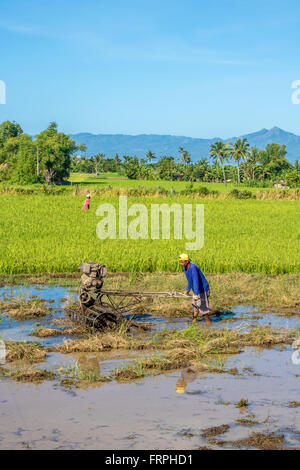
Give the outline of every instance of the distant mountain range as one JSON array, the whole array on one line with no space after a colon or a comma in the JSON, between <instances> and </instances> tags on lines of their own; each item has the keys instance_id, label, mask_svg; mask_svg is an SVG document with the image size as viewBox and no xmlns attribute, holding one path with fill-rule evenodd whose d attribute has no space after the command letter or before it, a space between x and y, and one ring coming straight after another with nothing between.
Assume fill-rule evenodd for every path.
<instances>
[{"instance_id":1,"label":"distant mountain range","mask_svg":"<svg viewBox=\"0 0 300 470\"><path fill-rule=\"evenodd\" d=\"M197 161L203 158L208 158L211 144L219 140L226 142L233 142L238 138L234 137L224 140L219 138L205 139L180 136L148 134L135 135L111 134L104 134L78 133L70 136L77 144L84 143L87 147L86 155L91 156L98 153L103 153L108 157L113 157L117 152L120 157L124 155L129 155L141 157L145 157L146 153L150 150L158 157L165 155L178 157L178 151L179 147L184 147L191 155L192 161ZM287 158L293 164L296 159L300 160L300 136L285 131L277 127L270 129L263 129L257 132L244 135L239 137L246 138L251 146L255 146L259 149L263 149L270 143L284 144L287 148Z\"/></svg>"}]
</instances>

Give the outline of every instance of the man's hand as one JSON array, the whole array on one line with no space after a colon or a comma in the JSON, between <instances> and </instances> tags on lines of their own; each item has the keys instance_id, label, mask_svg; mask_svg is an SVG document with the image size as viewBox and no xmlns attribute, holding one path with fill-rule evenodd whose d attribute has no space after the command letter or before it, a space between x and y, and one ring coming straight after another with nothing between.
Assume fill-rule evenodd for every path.
<instances>
[{"instance_id":1,"label":"man's hand","mask_svg":"<svg viewBox=\"0 0 300 470\"><path fill-rule=\"evenodd\" d=\"M189 296L189 294L190 296L189 291L185 291L184 295L187 296Z\"/></svg>"}]
</instances>

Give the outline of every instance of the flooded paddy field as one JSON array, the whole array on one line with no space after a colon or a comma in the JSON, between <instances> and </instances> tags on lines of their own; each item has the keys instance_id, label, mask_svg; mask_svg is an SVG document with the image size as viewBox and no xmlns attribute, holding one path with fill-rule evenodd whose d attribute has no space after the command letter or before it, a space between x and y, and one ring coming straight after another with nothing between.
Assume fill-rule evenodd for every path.
<instances>
[{"instance_id":1,"label":"flooded paddy field","mask_svg":"<svg viewBox=\"0 0 300 470\"><path fill-rule=\"evenodd\" d=\"M119 372L142 358L146 360L158 354L150 349L132 346L90 351L58 349L70 341L76 341L85 336L65 319L64 306L69 299L76 299L77 293L65 287L32 286L27 287L0 288L0 336L12 356L2 359L0 382L0 449L252 449L300 449L300 399L299 395L300 357L292 342L297 338L300 326L300 312L288 315L262 314L250 306L241 306L213 317L210 331L230 336L231 332L238 335L253 331L258 327L276 329L287 334L287 340L276 343L253 345L245 343L240 350L207 354L207 369L178 363L174 370L154 371L139 377L119 380ZM133 316L136 322L151 324L151 329L143 334L146 340L166 330L175 335L172 339L174 350L183 344L183 333L190 330L191 317L171 318L145 314ZM23 357L19 345L24 341L37 344L30 353ZM197 334L207 330L204 322L200 321L193 327ZM21 320L16 311L22 310L26 315ZM44 371L38 377L32 376L32 371ZM50 330L56 330L58 336L48 336ZM10 304L11 311L6 310L5 304ZM217 336L213 341L221 340Z\"/></svg>"}]
</instances>

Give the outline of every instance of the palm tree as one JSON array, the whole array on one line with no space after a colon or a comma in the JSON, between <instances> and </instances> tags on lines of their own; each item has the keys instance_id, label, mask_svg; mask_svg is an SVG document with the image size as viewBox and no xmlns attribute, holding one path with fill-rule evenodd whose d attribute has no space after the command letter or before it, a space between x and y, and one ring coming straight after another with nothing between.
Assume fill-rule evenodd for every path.
<instances>
[{"instance_id":1,"label":"palm tree","mask_svg":"<svg viewBox=\"0 0 300 470\"><path fill-rule=\"evenodd\" d=\"M189 153L182 147L179 148L180 157L180 161L184 162L185 165L189 164L191 162L191 158Z\"/></svg>"},{"instance_id":2,"label":"palm tree","mask_svg":"<svg viewBox=\"0 0 300 470\"><path fill-rule=\"evenodd\" d=\"M260 151L254 146L250 148L250 152L246 159L241 165L241 169L245 178L249 180L255 181L256 177L259 172L261 165L258 164L260 155Z\"/></svg>"},{"instance_id":3,"label":"palm tree","mask_svg":"<svg viewBox=\"0 0 300 470\"><path fill-rule=\"evenodd\" d=\"M121 163L121 161L117 152L114 157L114 161L116 166L117 171L120 171Z\"/></svg>"},{"instance_id":4,"label":"palm tree","mask_svg":"<svg viewBox=\"0 0 300 470\"><path fill-rule=\"evenodd\" d=\"M99 167L103 165L105 158L105 154L101 153L100 154L96 154L94 158L95 160L95 166L96 176L98 176L98 171Z\"/></svg>"},{"instance_id":5,"label":"palm tree","mask_svg":"<svg viewBox=\"0 0 300 470\"><path fill-rule=\"evenodd\" d=\"M147 162L151 162L152 160L156 159L156 157L154 153L150 150L149 150L146 155L146 160Z\"/></svg>"},{"instance_id":6,"label":"palm tree","mask_svg":"<svg viewBox=\"0 0 300 470\"><path fill-rule=\"evenodd\" d=\"M208 161L207 158L203 158L201 159L200 159L198 163L199 163L200 166L206 169L208 165Z\"/></svg>"},{"instance_id":7,"label":"palm tree","mask_svg":"<svg viewBox=\"0 0 300 470\"><path fill-rule=\"evenodd\" d=\"M250 153L249 150L249 142L245 138L242 140L238 138L235 143L236 144L229 144L232 146L230 150L231 154L231 156L237 163L238 183L239 185L240 183L240 171L239 162L242 160L246 160Z\"/></svg>"},{"instance_id":8,"label":"palm tree","mask_svg":"<svg viewBox=\"0 0 300 470\"><path fill-rule=\"evenodd\" d=\"M218 141L211 145L210 156L214 159L214 163L218 165L221 163L223 175L223 179L225 184L225 186L227 186L226 177L225 179L224 161L226 161L229 157L229 144L225 144L221 141Z\"/></svg>"}]
</instances>

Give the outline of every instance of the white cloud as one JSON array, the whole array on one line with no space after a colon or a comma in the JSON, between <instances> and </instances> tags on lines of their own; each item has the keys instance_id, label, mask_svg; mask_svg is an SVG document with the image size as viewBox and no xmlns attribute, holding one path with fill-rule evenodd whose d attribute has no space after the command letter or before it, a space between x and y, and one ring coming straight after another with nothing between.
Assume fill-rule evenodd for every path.
<instances>
[{"instance_id":1,"label":"white cloud","mask_svg":"<svg viewBox=\"0 0 300 470\"><path fill-rule=\"evenodd\" d=\"M2 20L0 23L0 29L23 35L29 35L50 38L68 43L70 47L74 47L89 54L96 54L96 58L101 59L128 61L149 61L194 64L199 64L203 63L210 64L246 66L253 65L256 61L242 59L238 57L234 57L232 52L212 47L201 46L201 42L200 38L225 34L226 30L217 28L213 29L204 28L199 30L196 35L193 34L188 40L185 38L172 37L172 35L155 35L148 30L144 35L142 30L135 30L136 35L130 40L127 39L126 31L120 31L117 38L113 31L109 34L105 31L94 33L81 27L76 30L66 31L62 32L58 29L51 29L40 26L8 22Z\"/></svg>"}]
</instances>

